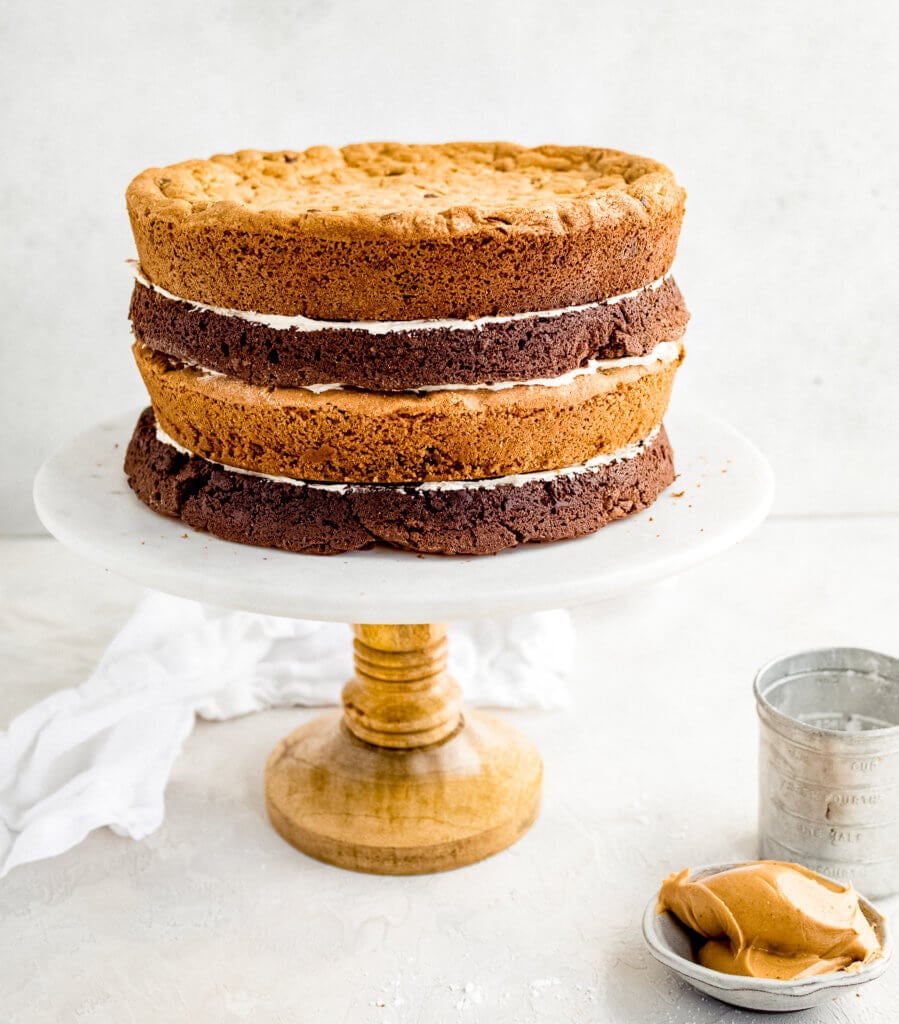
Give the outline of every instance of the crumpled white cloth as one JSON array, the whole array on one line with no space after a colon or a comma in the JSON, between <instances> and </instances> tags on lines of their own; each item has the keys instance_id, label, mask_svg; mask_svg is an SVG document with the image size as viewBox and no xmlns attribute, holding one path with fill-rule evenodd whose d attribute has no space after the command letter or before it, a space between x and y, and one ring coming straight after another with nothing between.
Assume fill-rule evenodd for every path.
<instances>
[{"instance_id":1,"label":"crumpled white cloth","mask_svg":"<svg viewBox=\"0 0 899 1024\"><path fill-rule=\"evenodd\" d=\"M149 591L83 685L51 695L13 720L0 737L0 878L17 865L57 855L79 843L93 829L108 825L116 834L142 839L157 829L164 818L164 789L175 761L197 718L222 720L273 706L336 704L342 686L353 672L349 626L306 621L232 611ZM567 704L566 680L574 655L573 629L566 611L550 611L522 617L454 624L450 628L450 667L470 702L495 706L553 708Z\"/></svg>"}]
</instances>

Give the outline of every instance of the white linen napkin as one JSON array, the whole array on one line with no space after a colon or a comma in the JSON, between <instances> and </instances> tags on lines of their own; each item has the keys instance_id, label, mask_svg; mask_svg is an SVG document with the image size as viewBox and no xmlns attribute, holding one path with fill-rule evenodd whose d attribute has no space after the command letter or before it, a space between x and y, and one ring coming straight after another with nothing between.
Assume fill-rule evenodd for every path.
<instances>
[{"instance_id":1,"label":"white linen napkin","mask_svg":"<svg viewBox=\"0 0 899 1024\"><path fill-rule=\"evenodd\" d=\"M83 685L50 696L14 719L0 737L0 878L17 865L57 855L79 843L92 830L106 825L118 834L141 840L161 826L164 813L163 794L174 762L197 718L222 720L273 706L336 704L341 688L352 673L351 636L348 625L295 620L228 610L149 591ZM574 631L566 611L550 611L522 617L450 625L450 667L470 702L495 706L552 708L567 705L566 679L574 658Z\"/></svg>"}]
</instances>

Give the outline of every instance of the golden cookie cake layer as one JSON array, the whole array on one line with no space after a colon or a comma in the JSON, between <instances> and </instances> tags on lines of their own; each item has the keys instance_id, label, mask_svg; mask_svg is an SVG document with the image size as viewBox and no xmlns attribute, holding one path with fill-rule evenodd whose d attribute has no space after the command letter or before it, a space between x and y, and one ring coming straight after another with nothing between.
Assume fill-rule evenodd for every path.
<instances>
[{"instance_id":1,"label":"golden cookie cake layer","mask_svg":"<svg viewBox=\"0 0 899 1024\"><path fill-rule=\"evenodd\" d=\"M443 317L473 317L584 304L638 289L665 275L673 262L686 196L664 164L618 151L585 147L542 146L530 149L508 143L455 143L440 145L369 143L336 149L316 147L302 151L261 152L250 150L146 170L127 189L127 204L141 265L149 280L175 295L215 306L328 320L409 320Z\"/></svg>"},{"instance_id":2,"label":"golden cookie cake layer","mask_svg":"<svg viewBox=\"0 0 899 1024\"><path fill-rule=\"evenodd\" d=\"M320 394L305 388L263 388L185 365L136 345L135 356L161 427L178 445L219 463L272 476L330 482L413 483L443 480L473 480L564 468L621 449L647 436L660 425L682 355L679 345L673 343L655 361L584 373L556 386L522 385L496 389L444 389L425 392L375 392L340 387Z\"/></svg>"}]
</instances>

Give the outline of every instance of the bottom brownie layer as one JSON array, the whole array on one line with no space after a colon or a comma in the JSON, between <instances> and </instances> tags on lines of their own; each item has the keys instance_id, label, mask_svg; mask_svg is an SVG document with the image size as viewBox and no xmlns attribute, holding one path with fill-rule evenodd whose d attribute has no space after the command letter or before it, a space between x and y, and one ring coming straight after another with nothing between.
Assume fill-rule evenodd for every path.
<instances>
[{"instance_id":1,"label":"bottom brownie layer","mask_svg":"<svg viewBox=\"0 0 899 1024\"><path fill-rule=\"evenodd\" d=\"M633 457L547 479L466 487L456 484L450 489L404 485L347 485L344 489L284 482L230 470L158 439L153 409L148 409L140 416L126 455L125 468L131 488L148 507L227 540L305 553L332 554L367 548L377 543L415 552L458 555L491 554L522 544L570 539L590 534L612 521L648 507L674 479L672 452L664 428Z\"/></svg>"}]
</instances>

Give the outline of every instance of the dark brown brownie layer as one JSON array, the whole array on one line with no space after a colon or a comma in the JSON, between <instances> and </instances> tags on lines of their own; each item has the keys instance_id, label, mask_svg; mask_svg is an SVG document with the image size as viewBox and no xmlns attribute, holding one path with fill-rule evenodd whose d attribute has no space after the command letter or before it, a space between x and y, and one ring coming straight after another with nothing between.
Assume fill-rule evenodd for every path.
<instances>
[{"instance_id":1,"label":"dark brown brownie layer","mask_svg":"<svg viewBox=\"0 0 899 1024\"><path fill-rule=\"evenodd\" d=\"M281 483L224 469L200 457L185 454L156 438L155 416L149 407L140 417L126 455L125 468L131 488L148 507L230 541L305 553L332 554L367 548L378 543L414 552L459 555L492 554L521 544L569 539L589 534L613 521L648 507L674 479L672 453L664 428L636 457L591 471L518 485L426 491L414 486L369 485L349 487L345 492Z\"/></svg>"},{"instance_id":2,"label":"dark brown brownie layer","mask_svg":"<svg viewBox=\"0 0 899 1024\"><path fill-rule=\"evenodd\" d=\"M659 286L611 305L600 305L551 318L533 318L486 325L476 330L422 329L372 335L356 330L281 330L201 309L187 302L172 300L137 282L131 299L130 316L137 340L152 349L260 386L292 387L323 383L340 383L373 390L401 390L448 383L472 384L559 377L591 359L610 359L644 355L662 341L681 338L689 317L680 291L671 277Z\"/></svg>"}]
</instances>

